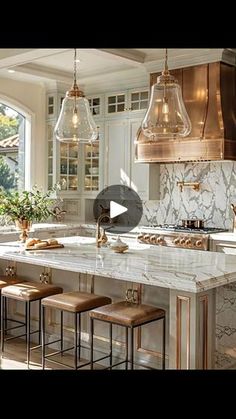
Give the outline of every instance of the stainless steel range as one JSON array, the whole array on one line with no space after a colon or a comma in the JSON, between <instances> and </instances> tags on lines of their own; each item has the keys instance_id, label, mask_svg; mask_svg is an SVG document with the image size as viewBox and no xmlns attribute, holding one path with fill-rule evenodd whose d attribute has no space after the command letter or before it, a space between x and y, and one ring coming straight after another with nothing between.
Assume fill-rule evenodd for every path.
<instances>
[{"instance_id":1,"label":"stainless steel range","mask_svg":"<svg viewBox=\"0 0 236 419\"><path fill-rule=\"evenodd\" d=\"M156 245L176 247L189 249L202 250L209 250L209 238L211 233L216 233L226 231L225 229L203 227L205 228L187 228L180 225L170 225L167 224L150 227L145 227L141 228L141 232L137 238L139 242Z\"/></svg>"}]
</instances>

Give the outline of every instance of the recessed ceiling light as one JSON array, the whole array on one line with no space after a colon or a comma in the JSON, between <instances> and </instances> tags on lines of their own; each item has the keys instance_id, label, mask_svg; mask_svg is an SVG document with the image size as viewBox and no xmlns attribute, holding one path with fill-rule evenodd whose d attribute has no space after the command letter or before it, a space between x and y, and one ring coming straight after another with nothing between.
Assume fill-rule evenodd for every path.
<instances>
[{"instance_id":1,"label":"recessed ceiling light","mask_svg":"<svg viewBox=\"0 0 236 419\"><path fill-rule=\"evenodd\" d=\"M8 69L9 74L10 73L14 73L16 71L13 69Z\"/></svg>"}]
</instances>

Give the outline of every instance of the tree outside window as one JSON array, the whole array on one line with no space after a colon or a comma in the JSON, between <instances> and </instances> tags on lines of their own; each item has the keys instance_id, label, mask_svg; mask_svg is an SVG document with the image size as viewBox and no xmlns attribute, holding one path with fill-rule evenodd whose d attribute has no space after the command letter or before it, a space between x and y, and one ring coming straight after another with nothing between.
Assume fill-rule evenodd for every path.
<instances>
[{"instance_id":1,"label":"tree outside window","mask_svg":"<svg viewBox=\"0 0 236 419\"><path fill-rule=\"evenodd\" d=\"M0 102L0 188L4 188L5 190L24 189L24 153L25 147L24 134L25 118L13 109Z\"/></svg>"}]
</instances>

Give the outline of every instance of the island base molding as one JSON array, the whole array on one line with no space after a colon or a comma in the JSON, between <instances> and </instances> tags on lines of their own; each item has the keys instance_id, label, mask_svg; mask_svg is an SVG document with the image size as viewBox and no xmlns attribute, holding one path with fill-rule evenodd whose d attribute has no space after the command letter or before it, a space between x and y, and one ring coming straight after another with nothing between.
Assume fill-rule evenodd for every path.
<instances>
[{"instance_id":1,"label":"island base molding","mask_svg":"<svg viewBox=\"0 0 236 419\"><path fill-rule=\"evenodd\" d=\"M169 368L174 369L209 369L214 368L215 338L215 322L216 293L214 289L199 293L191 293L175 290L170 290L170 317Z\"/></svg>"}]
</instances>

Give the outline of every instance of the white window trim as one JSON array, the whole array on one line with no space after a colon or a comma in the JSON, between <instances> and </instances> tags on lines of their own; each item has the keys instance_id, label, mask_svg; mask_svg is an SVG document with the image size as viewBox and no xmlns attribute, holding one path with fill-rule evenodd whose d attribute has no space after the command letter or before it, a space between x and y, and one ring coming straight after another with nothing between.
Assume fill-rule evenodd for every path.
<instances>
[{"instance_id":1,"label":"white window trim","mask_svg":"<svg viewBox=\"0 0 236 419\"><path fill-rule=\"evenodd\" d=\"M10 97L5 95L0 92L0 103L1 103L11 108L22 115L25 119L25 189L30 190L34 184L35 175L32 170L32 161L34 161L35 155L34 151L35 149L34 139L35 137L34 133L35 131L35 114L28 108L20 102Z\"/></svg>"}]
</instances>

